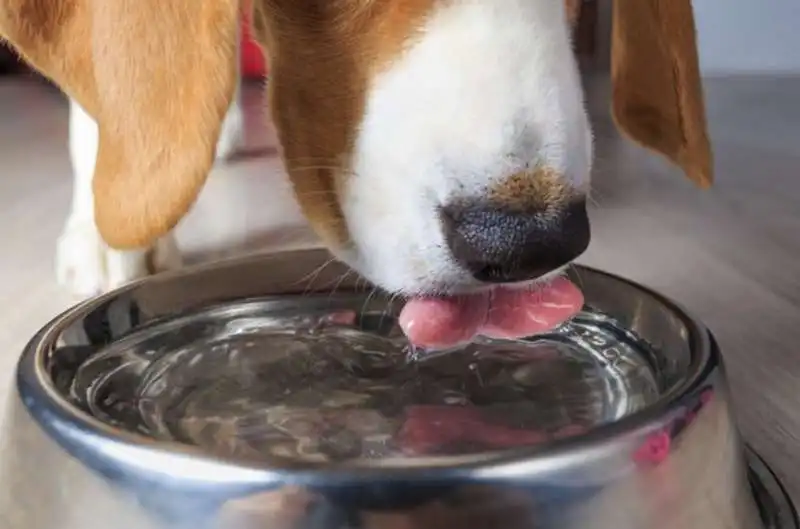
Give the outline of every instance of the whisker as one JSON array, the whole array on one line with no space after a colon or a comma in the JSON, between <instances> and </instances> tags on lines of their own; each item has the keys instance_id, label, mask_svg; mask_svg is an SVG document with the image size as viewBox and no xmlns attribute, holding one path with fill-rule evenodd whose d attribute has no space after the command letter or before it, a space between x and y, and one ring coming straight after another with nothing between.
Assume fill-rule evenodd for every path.
<instances>
[{"instance_id":1,"label":"whisker","mask_svg":"<svg viewBox=\"0 0 800 529\"><path fill-rule=\"evenodd\" d=\"M308 283L302 295L305 296L309 294L314 282L319 276L323 270L336 261L336 258L330 258L325 262L312 271L301 279L296 282L296 284L300 284L305 282L309 282Z\"/></svg>"},{"instance_id":2,"label":"whisker","mask_svg":"<svg viewBox=\"0 0 800 529\"><path fill-rule=\"evenodd\" d=\"M337 291L346 279L353 274L353 270L349 269L341 275L329 294L329 299L333 297Z\"/></svg>"},{"instance_id":3,"label":"whisker","mask_svg":"<svg viewBox=\"0 0 800 529\"><path fill-rule=\"evenodd\" d=\"M597 196L599 198L603 198L603 194L601 190L600 190L596 187L592 185L590 185L590 194Z\"/></svg>"},{"instance_id":4,"label":"whisker","mask_svg":"<svg viewBox=\"0 0 800 529\"><path fill-rule=\"evenodd\" d=\"M576 264L571 262L568 266L571 271L573 272L579 287L582 291L584 288L584 283L579 269Z\"/></svg>"},{"instance_id":5,"label":"whisker","mask_svg":"<svg viewBox=\"0 0 800 529\"><path fill-rule=\"evenodd\" d=\"M368 285L370 283L363 276L359 275L356 280L354 288L357 290L359 290L364 287Z\"/></svg>"},{"instance_id":6,"label":"whisker","mask_svg":"<svg viewBox=\"0 0 800 529\"><path fill-rule=\"evenodd\" d=\"M387 310L392 307L394 306L397 301L405 298L405 296L400 292L392 292L389 297L388 303L387 306Z\"/></svg>"},{"instance_id":7,"label":"whisker","mask_svg":"<svg viewBox=\"0 0 800 529\"><path fill-rule=\"evenodd\" d=\"M367 308L371 300L379 290L379 288L377 287L373 287L371 291L366 298L364 302L360 311L363 314Z\"/></svg>"}]
</instances>

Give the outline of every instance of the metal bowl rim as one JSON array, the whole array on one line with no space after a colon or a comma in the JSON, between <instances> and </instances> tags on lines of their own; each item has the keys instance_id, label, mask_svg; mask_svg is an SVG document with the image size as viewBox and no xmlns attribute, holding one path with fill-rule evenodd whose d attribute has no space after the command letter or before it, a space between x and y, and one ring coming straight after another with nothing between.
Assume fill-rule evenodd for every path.
<instances>
[{"instance_id":1,"label":"metal bowl rim","mask_svg":"<svg viewBox=\"0 0 800 529\"><path fill-rule=\"evenodd\" d=\"M58 392L45 369L46 351L41 348L73 318L135 289L154 278L146 278L74 306L50 321L28 342L17 365L17 392L28 411L58 442L94 448L99 454L101 445L127 450L127 456L151 461L153 472L163 471L162 465L169 461L190 461L215 473L223 472L237 482L256 484L281 483L305 483L348 484L378 479L382 481L427 480L449 480L467 476L482 480L512 479L546 468L570 467L576 455L590 455L603 450L604 443L614 438L652 429L673 410L680 407L682 399L698 387L721 364L718 348L703 325L678 304L651 289L619 276L587 266L577 265L579 271L602 276L629 285L667 308L681 320L689 334L688 342L692 356L686 378L672 392L649 407L610 424L599 426L586 434L535 447L501 451L490 456L461 458L464 462L454 463L457 458L447 457L418 459L413 466L404 461L404 466L359 463L333 465L256 463L250 460L222 459L193 446L174 442L157 441L142 435L116 429L77 409ZM270 256L256 256L191 267L158 276L159 282L182 276L199 274L211 269L232 269L252 261L268 261ZM259 299L283 299L297 294L260 295ZM104 450L100 457L114 458L120 455L120 451Z\"/></svg>"}]
</instances>

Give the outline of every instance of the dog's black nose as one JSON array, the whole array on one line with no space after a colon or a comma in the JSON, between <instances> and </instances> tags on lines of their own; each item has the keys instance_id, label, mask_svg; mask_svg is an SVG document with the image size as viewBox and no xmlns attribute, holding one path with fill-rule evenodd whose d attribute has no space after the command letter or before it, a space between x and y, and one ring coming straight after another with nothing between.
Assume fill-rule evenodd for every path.
<instances>
[{"instance_id":1,"label":"dog's black nose","mask_svg":"<svg viewBox=\"0 0 800 529\"><path fill-rule=\"evenodd\" d=\"M591 238L585 200L570 203L560 208L551 206L545 211L524 212L478 203L461 203L443 207L441 214L447 244L455 260L473 274L480 281L496 283L515 282L537 278L572 261L585 251Z\"/></svg>"}]
</instances>

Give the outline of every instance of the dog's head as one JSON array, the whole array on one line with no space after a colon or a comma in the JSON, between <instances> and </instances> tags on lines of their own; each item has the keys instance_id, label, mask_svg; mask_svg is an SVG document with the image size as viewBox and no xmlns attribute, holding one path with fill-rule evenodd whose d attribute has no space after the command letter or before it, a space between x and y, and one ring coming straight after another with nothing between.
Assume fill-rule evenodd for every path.
<instances>
[{"instance_id":1,"label":"dog's head","mask_svg":"<svg viewBox=\"0 0 800 529\"><path fill-rule=\"evenodd\" d=\"M570 262L584 250L590 237L585 205L591 171L592 139L570 41L568 13L575 13L576 2L541 0L254 0L254 29L270 58L269 96L288 171L306 217L333 252L384 288L405 294L469 290L491 282L517 282L539 277ZM100 144L95 180L97 222L105 239L116 247L143 245L172 228L191 206L210 168L220 125L233 91L239 0L141 0L125 2L98 0L5 0L0 8L0 31L24 56L82 104L100 123ZM618 124L634 139L676 161L697 183L709 183L710 165L689 0L618 0L614 7L614 110Z\"/></svg>"}]
</instances>

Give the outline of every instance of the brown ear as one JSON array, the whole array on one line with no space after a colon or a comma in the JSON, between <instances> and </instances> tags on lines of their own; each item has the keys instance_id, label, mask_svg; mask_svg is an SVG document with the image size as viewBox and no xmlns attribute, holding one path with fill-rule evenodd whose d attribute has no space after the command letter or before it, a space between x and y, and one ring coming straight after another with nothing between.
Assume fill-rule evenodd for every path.
<instances>
[{"instance_id":1,"label":"brown ear","mask_svg":"<svg viewBox=\"0 0 800 529\"><path fill-rule=\"evenodd\" d=\"M713 179L712 156L707 129L697 51L694 21L691 0L613 0L612 56L613 114L618 127L633 140L663 155L683 169L687 177L703 188L710 186Z\"/></svg>"},{"instance_id":2,"label":"brown ear","mask_svg":"<svg viewBox=\"0 0 800 529\"><path fill-rule=\"evenodd\" d=\"M111 246L121 248L143 246L172 229L192 205L212 165L220 128L235 86L235 43L238 19L238 0L2 0L0 7L0 36L8 40L24 58L79 102L98 123L100 139L94 182L96 220L102 236Z\"/></svg>"}]
</instances>

